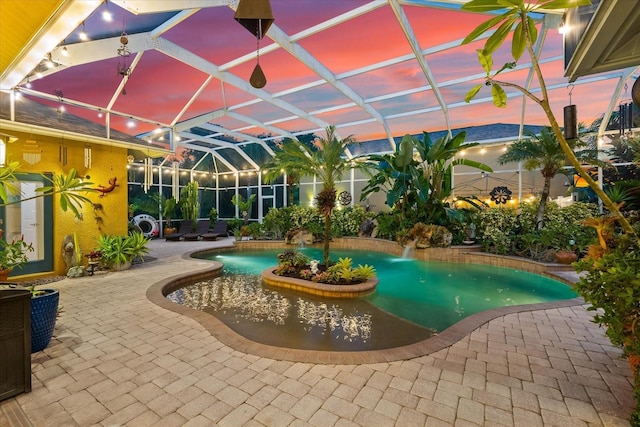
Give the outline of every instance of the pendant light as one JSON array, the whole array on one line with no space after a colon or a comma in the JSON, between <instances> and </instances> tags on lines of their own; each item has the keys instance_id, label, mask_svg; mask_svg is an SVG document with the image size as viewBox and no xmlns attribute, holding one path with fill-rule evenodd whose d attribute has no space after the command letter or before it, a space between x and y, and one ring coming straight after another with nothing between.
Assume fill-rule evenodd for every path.
<instances>
[{"instance_id":1,"label":"pendant light","mask_svg":"<svg viewBox=\"0 0 640 427\"><path fill-rule=\"evenodd\" d=\"M274 20L269 0L240 0L234 18L237 21L251 33L256 36L257 42L257 63L252 73L249 81L252 86L256 88L263 88L266 84L266 78L259 64L259 41L262 39Z\"/></svg>"},{"instance_id":2,"label":"pendant light","mask_svg":"<svg viewBox=\"0 0 640 427\"><path fill-rule=\"evenodd\" d=\"M564 133L565 139L570 140L576 139L578 137L577 120L577 110L576 105L572 105L571 97L573 89L573 85L568 85L570 86L569 95L569 105L564 107Z\"/></svg>"}]
</instances>

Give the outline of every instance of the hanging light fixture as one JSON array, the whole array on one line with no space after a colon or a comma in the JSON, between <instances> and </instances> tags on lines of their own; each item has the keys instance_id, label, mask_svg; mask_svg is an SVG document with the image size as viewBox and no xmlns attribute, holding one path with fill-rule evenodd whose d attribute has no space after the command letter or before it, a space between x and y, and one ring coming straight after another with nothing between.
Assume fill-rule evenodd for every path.
<instances>
[{"instance_id":1,"label":"hanging light fixture","mask_svg":"<svg viewBox=\"0 0 640 427\"><path fill-rule=\"evenodd\" d=\"M252 73L249 81L252 86L256 88L263 88L266 84L266 78L259 64L259 41L262 39L274 20L269 0L240 0L234 18L252 34L256 36L257 42L257 63Z\"/></svg>"},{"instance_id":2,"label":"hanging light fixture","mask_svg":"<svg viewBox=\"0 0 640 427\"><path fill-rule=\"evenodd\" d=\"M85 23L83 20L82 25L82 29L79 34L79 39L82 41L87 41L89 38L85 27Z\"/></svg>"},{"instance_id":3,"label":"hanging light fixture","mask_svg":"<svg viewBox=\"0 0 640 427\"><path fill-rule=\"evenodd\" d=\"M565 139L570 140L576 139L578 137L577 114L577 110L576 105L572 105L572 99L573 83L569 87L569 105L564 107L564 133Z\"/></svg>"},{"instance_id":4,"label":"hanging light fixture","mask_svg":"<svg viewBox=\"0 0 640 427\"><path fill-rule=\"evenodd\" d=\"M633 124L633 104L628 97L628 85L629 84L625 83L624 88L625 95L625 99L619 104L619 110L618 117L620 132L621 137L626 140L628 136L626 131L632 132Z\"/></svg>"},{"instance_id":5,"label":"hanging light fixture","mask_svg":"<svg viewBox=\"0 0 640 427\"><path fill-rule=\"evenodd\" d=\"M105 9L101 14L103 21L108 22L112 22L113 18L113 17L109 9L108 0L105 0Z\"/></svg>"}]
</instances>

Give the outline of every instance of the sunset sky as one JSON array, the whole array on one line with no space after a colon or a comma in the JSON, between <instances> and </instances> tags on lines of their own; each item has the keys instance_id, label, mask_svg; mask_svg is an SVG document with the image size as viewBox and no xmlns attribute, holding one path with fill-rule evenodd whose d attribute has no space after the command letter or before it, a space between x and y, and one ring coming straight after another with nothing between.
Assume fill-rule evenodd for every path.
<instances>
[{"instance_id":1,"label":"sunset sky","mask_svg":"<svg viewBox=\"0 0 640 427\"><path fill-rule=\"evenodd\" d=\"M68 68L39 79L30 76L31 90L49 95L61 90L67 112L102 123L97 111L71 106L71 99L106 110L113 96L111 127L135 136L214 111L227 110L287 132L317 132L326 124L336 125L341 136L353 134L360 142L387 137L384 127L369 111L354 104L344 92L345 86L387 121L392 136L446 129L445 115L407 40L394 10L387 2L356 0L271 0L275 22L269 34L279 31L291 40L295 49L300 49L340 82L342 89L334 87L284 48L268 49L274 42L268 35L260 41L260 64L268 80L263 90L246 91L236 86L235 81L247 82L255 65L256 38L234 20L234 10L225 6L201 9L160 36L159 49L153 44L143 52L126 85L126 96L117 92L122 77L116 71L124 59L116 54L123 31L129 36L154 29L177 13L171 12L137 16L110 2L102 6L87 19L84 26L92 41L112 37L111 58L74 66L80 60L73 56L82 26L69 29L69 34L61 44L69 46ZM448 110L451 128L498 123L520 123L522 111L522 96L509 97L508 108L498 109L489 101L490 91L483 89L477 97L481 102L465 105L464 98L468 90L484 80L475 54L482 42L461 46L459 41L488 16L460 12L454 5L417 0L399 3L421 50L428 50L425 58ZM540 58L555 114L562 120L562 106L569 104L569 96L578 107L579 121L589 123L607 110L621 72L579 79L572 88L563 76L562 37L556 29L548 30ZM238 117L221 114L208 123L251 135L274 134L273 128L256 126ZM215 77L205 86L209 74L171 56L175 44L178 54L188 53L213 65L230 78L225 84ZM525 123L543 125L547 122L540 107L527 101ZM364 6L362 14L317 31L308 30ZM504 80L523 84L527 78L528 68L504 73ZM496 66L511 60L509 42L493 56ZM107 6L115 19L110 23L103 22L100 13ZM284 101L286 108L264 101L263 97ZM142 118L133 128L127 127L130 116ZM307 112L316 120L296 116L298 109ZM125 62L131 66L137 52L133 51ZM36 98L40 102L57 105L57 101ZM525 53L519 64L530 62ZM534 80L531 90L536 91L539 83ZM191 99L200 90L199 96L188 106Z\"/></svg>"}]
</instances>

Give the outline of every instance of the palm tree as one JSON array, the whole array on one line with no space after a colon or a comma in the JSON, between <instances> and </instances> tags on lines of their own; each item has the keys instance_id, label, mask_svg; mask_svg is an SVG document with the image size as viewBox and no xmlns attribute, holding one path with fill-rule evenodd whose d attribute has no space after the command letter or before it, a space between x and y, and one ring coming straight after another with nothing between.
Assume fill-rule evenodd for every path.
<instances>
[{"instance_id":1,"label":"palm tree","mask_svg":"<svg viewBox=\"0 0 640 427\"><path fill-rule=\"evenodd\" d=\"M275 179L283 172L297 176L316 176L322 184L322 189L316 197L318 211L324 216L323 259L324 264L329 265L329 249L331 234L331 215L336 203L336 182L340 180L345 172L353 168L359 167L359 163L346 160L343 156L348 146L356 142L352 136L340 139L336 133L335 127L330 126L326 128L326 137L320 137L315 140L312 148L296 139L289 139L283 142L281 150L277 151L272 161L262 168L268 171L264 179Z\"/></svg>"},{"instance_id":2,"label":"palm tree","mask_svg":"<svg viewBox=\"0 0 640 427\"><path fill-rule=\"evenodd\" d=\"M568 172L564 169L566 165L565 154L553 130L549 127L544 127L538 135L530 131L525 132L529 138L517 141L508 147L507 151L498 158L498 162L502 165L509 163L522 161L525 168L530 171L540 169L544 182L540 203L538 209L536 224L538 229L543 227L545 209L550 193L551 180L558 174L564 174ZM591 150L584 150L575 152L577 158L584 162L593 163L597 162ZM580 139L568 141L572 150L585 145Z\"/></svg>"}]
</instances>

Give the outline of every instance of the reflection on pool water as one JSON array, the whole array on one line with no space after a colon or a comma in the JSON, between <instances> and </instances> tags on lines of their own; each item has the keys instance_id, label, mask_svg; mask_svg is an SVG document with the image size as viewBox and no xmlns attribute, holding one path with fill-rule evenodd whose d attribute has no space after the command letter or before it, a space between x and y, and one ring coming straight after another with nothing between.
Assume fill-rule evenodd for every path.
<instances>
[{"instance_id":1,"label":"reflection on pool water","mask_svg":"<svg viewBox=\"0 0 640 427\"><path fill-rule=\"evenodd\" d=\"M421 341L474 313L498 307L553 301L577 297L575 293L565 284L538 275L491 266L466 264L426 262L400 258L381 253L360 251L332 251L332 258L350 256L356 264L374 265L380 282L375 293L364 298L345 300L331 299L263 286L259 272L277 263L276 256L282 250L238 251L211 254L205 257L224 263L224 272L221 277L197 283L178 290L167 296L171 301L211 313L242 336L260 343L283 347L313 350L356 351L392 348ZM305 248L304 252L313 259L322 259L321 249Z\"/></svg>"}]
</instances>

